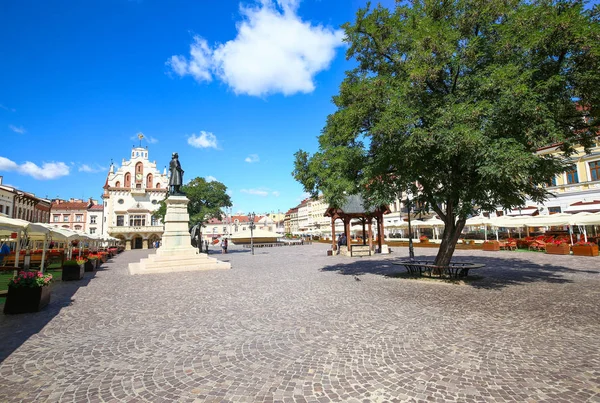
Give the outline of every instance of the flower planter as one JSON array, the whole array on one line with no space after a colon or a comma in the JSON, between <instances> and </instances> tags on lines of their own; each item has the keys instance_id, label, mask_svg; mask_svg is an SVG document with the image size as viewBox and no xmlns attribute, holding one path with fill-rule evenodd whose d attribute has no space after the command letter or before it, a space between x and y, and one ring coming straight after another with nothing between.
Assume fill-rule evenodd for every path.
<instances>
[{"instance_id":1,"label":"flower planter","mask_svg":"<svg viewBox=\"0 0 600 403\"><path fill-rule=\"evenodd\" d=\"M41 287L9 287L6 300L4 307L4 314L14 314L34 312L39 311L49 304L50 300L51 291L49 286L45 286Z\"/></svg>"},{"instance_id":2,"label":"flower planter","mask_svg":"<svg viewBox=\"0 0 600 403\"><path fill-rule=\"evenodd\" d=\"M599 256L599 252L598 245L574 245L573 244L572 249L574 255L583 256Z\"/></svg>"},{"instance_id":3,"label":"flower planter","mask_svg":"<svg viewBox=\"0 0 600 403\"><path fill-rule=\"evenodd\" d=\"M547 254L568 255L570 254L570 245L566 243L558 244L549 243L547 244L546 245L546 252Z\"/></svg>"},{"instance_id":4,"label":"flower planter","mask_svg":"<svg viewBox=\"0 0 600 403\"><path fill-rule=\"evenodd\" d=\"M79 280L83 278L84 274L84 264L80 265L63 265L62 274L62 281L68 281Z\"/></svg>"},{"instance_id":5,"label":"flower planter","mask_svg":"<svg viewBox=\"0 0 600 403\"><path fill-rule=\"evenodd\" d=\"M498 242L493 242L484 242L482 246L484 251L498 251L500 250L499 247L500 246Z\"/></svg>"},{"instance_id":6,"label":"flower planter","mask_svg":"<svg viewBox=\"0 0 600 403\"><path fill-rule=\"evenodd\" d=\"M88 259L85 263L84 266L84 271L87 272L93 272L96 268L96 261L95 259L93 260Z\"/></svg>"}]
</instances>

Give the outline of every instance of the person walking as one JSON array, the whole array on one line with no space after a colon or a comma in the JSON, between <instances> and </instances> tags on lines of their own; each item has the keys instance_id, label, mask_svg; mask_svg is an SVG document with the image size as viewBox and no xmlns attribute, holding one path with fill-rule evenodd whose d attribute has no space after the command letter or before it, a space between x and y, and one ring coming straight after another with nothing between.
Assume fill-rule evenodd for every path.
<instances>
[{"instance_id":1,"label":"person walking","mask_svg":"<svg viewBox=\"0 0 600 403\"><path fill-rule=\"evenodd\" d=\"M227 254L228 242L227 238L224 238L221 243L222 250L222 254Z\"/></svg>"}]
</instances>

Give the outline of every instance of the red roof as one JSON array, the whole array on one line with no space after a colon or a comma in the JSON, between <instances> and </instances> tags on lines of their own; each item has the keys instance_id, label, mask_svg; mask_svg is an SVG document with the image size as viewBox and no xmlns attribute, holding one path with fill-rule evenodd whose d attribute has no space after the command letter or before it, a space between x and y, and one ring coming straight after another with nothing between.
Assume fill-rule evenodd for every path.
<instances>
[{"instance_id":1,"label":"red roof","mask_svg":"<svg viewBox=\"0 0 600 403\"><path fill-rule=\"evenodd\" d=\"M89 202L62 202L58 203L54 202L53 204L52 202L52 209L55 210L87 210L88 206L89 206Z\"/></svg>"},{"instance_id":2,"label":"red roof","mask_svg":"<svg viewBox=\"0 0 600 403\"><path fill-rule=\"evenodd\" d=\"M104 206L100 204L98 204L90 206L88 210L97 211L103 211L104 207Z\"/></svg>"}]
</instances>

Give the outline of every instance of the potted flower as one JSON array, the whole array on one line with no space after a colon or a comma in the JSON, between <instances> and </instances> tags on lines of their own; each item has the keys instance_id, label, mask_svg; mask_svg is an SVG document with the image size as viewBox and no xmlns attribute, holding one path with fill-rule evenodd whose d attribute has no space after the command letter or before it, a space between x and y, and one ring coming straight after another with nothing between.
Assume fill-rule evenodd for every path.
<instances>
[{"instance_id":1,"label":"potted flower","mask_svg":"<svg viewBox=\"0 0 600 403\"><path fill-rule=\"evenodd\" d=\"M482 244L484 252L485 251L499 251L500 249L500 245L498 241L492 240L488 240L490 241L486 241Z\"/></svg>"},{"instance_id":2,"label":"potted flower","mask_svg":"<svg viewBox=\"0 0 600 403\"><path fill-rule=\"evenodd\" d=\"M423 235L422 234L419 238L420 243L427 243L429 242L429 238L427 236Z\"/></svg>"},{"instance_id":3,"label":"potted flower","mask_svg":"<svg viewBox=\"0 0 600 403\"><path fill-rule=\"evenodd\" d=\"M570 255L570 246L567 240L561 239L556 239L546 244L546 253L549 254Z\"/></svg>"},{"instance_id":4,"label":"potted flower","mask_svg":"<svg viewBox=\"0 0 600 403\"><path fill-rule=\"evenodd\" d=\"M598 245L594 243L590 242L578 242L572 246L572 250L574 255L583 256L598 256L599 252Z\"/></svg>"},{"instance_id":5,"label":"potted flower","mask_svg":"<svg viewBox=\"0 0 600 403\"><path fill-rule=\"evenodd\" d=\"M92 272L94 271L96 266L96 262L91 260L96 258L88 256L84 261L83 263L85 272Z\"/></svg>"},{"instance_id":6,"label":"potted flower","mask_svg":"<svg viewBox=\"0 0 600 403\"><path fill-rule=\"evenodd\" d=\"M85 267L85 271L93 271L98 269L100 260L98 256L94 254L90 254L89 256L88 254L88 262L87 262ZM91 270L88 270L88 264L91 268Z\"/></svg>"},{"instance_id":7,"label":"potted flower","mask_svg":"<svg viewBox=\"0 0 600 403\"><path fill-rule=\"evenodd\" d=\"M83 262L79 263L75 260L68 260L63 263L62 276L62 280L64 281L79 280L83 278L84 272L84 266Z\"/></svg>"},{"instance_id":8,"label":"potted flower","mask_svg":"<svg viewBox=\"0 0 600 403\"><path fill-rule=\"evenodd\" d=\"M17 276L11 279L8 285L8 291L4 309L4 314L14 314L21 313L36 312L40 310L48 304L50 300L50 284L52 281L52 275L43 273L38 271L20 271Z\"/></svg>"}]
</instances>

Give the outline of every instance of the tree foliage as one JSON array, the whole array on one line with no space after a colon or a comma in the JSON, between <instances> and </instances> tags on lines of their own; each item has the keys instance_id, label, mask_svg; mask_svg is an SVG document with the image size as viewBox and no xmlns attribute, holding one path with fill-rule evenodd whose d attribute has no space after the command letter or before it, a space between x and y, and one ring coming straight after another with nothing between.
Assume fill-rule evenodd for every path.
<instances>
[{"instance_id":1,"label":"tree foliage","mask_svg":"<svg viewBox=\"0 0 600 403\"><path fill-rule=\"evenodd\" d=\"M348 45L347 57L356 59L357 67L347 72L338 95L332 99L338 110L330 115L319 139L319 151L312 156L301 150L296 153L294 176L313 195L322 192L329 203L340 205L345 194L361 194L372 205L391 202L401 192L411 191L419 204L434 210L447 225L436 263L448 264L466 219L478 209L488 211L523 206L527 198L541 203L548 195L543 185L566 168L567 159L578 143L588 150L595 140L600 115L600 28L598 7L586 11L581 1L460 0L450 1L415 0L410 3L399 3L393 12L382 6L358 10L355 23L344 25ZM563 157L543 155L536 150L557 143L564 152Z\"/></svg>"},{"instance_id":2,"label":"tree foliage","mask_svg":"<svg viewBox=\"0 0 600 403\"><path fill-rule=\"evenodd\" d=\"M216 218L220 220L223 218L223 208L232 206L231 198L227 193L227 187L220 182L216 181L207 182L204 178L197 177L181 187L181 190L190 201L188 205L188 211L190 218L190 226L200 223L203 223L212 218ZM166 206L165 201L161 201L159 209L153 214L157 217L164 221L166 210Z\"/></svg>"}]
</instances>

